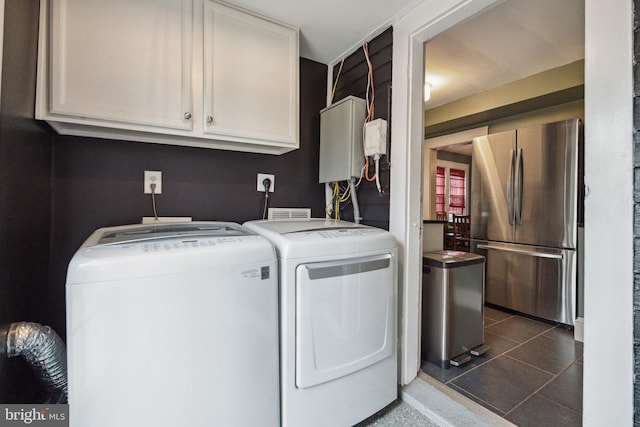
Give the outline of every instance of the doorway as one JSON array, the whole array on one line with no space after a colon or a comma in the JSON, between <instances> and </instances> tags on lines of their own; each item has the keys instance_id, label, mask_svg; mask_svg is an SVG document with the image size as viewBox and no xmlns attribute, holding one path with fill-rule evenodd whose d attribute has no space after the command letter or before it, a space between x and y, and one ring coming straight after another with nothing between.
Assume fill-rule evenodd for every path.
<instances>
[{"instance_id":1,"label":"doorway","mask_svg":"<svg viewBox=\"0 0 640 427\"><path fill-rule=\"evenodd\" d=\"M436 219L438 212L442 211L441 190L438 186L438 165L443 159L460 150L474 137L531 124L549 122L575 117L584 118L583 79L584 59L584 0L561 2L537 2L530 0L509 0L486 13L446 31L425 44L425 92L430 91L430 99L425 102L425 136L423 182L423 220ZM560 413L581 421L582 399L582 343L574 341L572 331L494 307L486 307L485 312L485 333L494 348L486 356L463 368L439 369L423 362L422 368L426 373L498 414L514 421L525 411L536 413ZM505 400L503 395L492 396L485 391L491 387L508 388L514 384L493 385L487 372L497 373L499 377L523 364L537 368L521 375L532 375L529 385L541 381L535 389L546 393L528 393L523 386L511 392L509 398L519 395L516 400ZM534 42L518 37L545 33L549 37L557 36L562 39L554 42L554 52L548 53ZM561 384L570 386L572 400L560 402L552 397L551 390ZM530 49L531 62L537 64L521 69L513 64L526 49ZM550 88L548 82L556 80L558 75L577 74L565 87ZM554 366L542 361L536 349L547 345L547 353L562 363ZM552 34L544 25L558 19L563 20L562 34ZM555 93L545 101L531 99L542 97L546 90ZM446 86L457 79L461 81L451 89ZM556 52L565 50L563 58L554 57ZM492 33L496 34L493 40L485 40ZM540 85L538 94L531 88ZM522 328L523 336L515 331Z\"/></svg>"},{"instance_id":2,"label":"doorway","mask_svg":"<svg viewBox=\"0 0 640 427\"><path fill-rule=\"evenodd\" d=\"M622 0L607 2L585 0L586 55L585 60L585 114L589 119L589 130L585 136L585 160L587 195L585 199L585 220L591 227L585 238L585 317L585 349L583 421L588 425L607 425L613 422L630 426L633 422L633 264L633 139L633 4ZM395 165L391 170L390 231L399 242L400 280L399 296L402 320L400 327L400 384L404 386L415 380L419 369L420 258L421 250L420 230L422 195L421 170L424 129L422 125L422 96L419 89L423 84L422 44L450 28L499 4L501 0L457 0L453 2L443 0L423 3L394 22L393 79L392 112L396 125L392 129L391 155ZM612 234L610 224L613 217L622 233ZM601 363L610 359L617 363Z\"/></svg>"}]
</instances>

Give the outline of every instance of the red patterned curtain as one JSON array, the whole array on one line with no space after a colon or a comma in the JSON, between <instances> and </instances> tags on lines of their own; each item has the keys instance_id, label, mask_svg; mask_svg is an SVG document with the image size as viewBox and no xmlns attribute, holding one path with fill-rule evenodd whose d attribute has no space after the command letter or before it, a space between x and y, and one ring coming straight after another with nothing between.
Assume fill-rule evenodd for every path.
<instances>
[{"instance_id":1,"label":"red patterned curtain","mask_svg":"<svg viewBox=\"0 0 640 427\"><path fill-rule=\"evenodd\" d=\"M451 169L449 170L450 177L449 181L450 185L449 192L449 212L458 215L463 215L465 207L465 170Z\"/></svg>"},{"instance_id":2,"label":"red patterned curtain","mask_svg":"<svg viewBox=\"0 0 640 427\"><path fill-rule=\"evenodd\" d=\"M443 214L446 212L445 209L445 167L437 167L436 178L436 214Z\"/></svg>"}]
</instances>

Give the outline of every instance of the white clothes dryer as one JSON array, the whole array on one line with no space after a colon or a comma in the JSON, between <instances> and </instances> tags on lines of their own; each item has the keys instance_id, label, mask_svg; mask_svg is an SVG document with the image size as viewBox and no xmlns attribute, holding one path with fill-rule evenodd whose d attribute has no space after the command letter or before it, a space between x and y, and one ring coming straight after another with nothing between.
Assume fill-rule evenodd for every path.
<instances>
[{"instance_id":1,"label":"white clothes dryer","mask_svg":"<svg viewBox=\"0 0 640 427\"><path fill-rule=\"evenodd\" d=\"M281 387L281 407L282 425L286 427L337 426L350 426L370 416L397 398L396 305L397 297L397 253L395 238L387 231L342 221L310 219L299 220L250 221L244 225L268 238L274 245L278 254L280 286Z\"/></svg>"},{"instance_id":2,"label":"white clothes dryer","mask_svg":"<svg viewBox=\"0 0 640 427\"><path fill-rule=\"evenodd\" d=\"M215 222L195 222L176 224L138 225L105 228L95 231L75 254L69 266L66 287L69 397L70 421L72 427L164 427L187 426L276 426L280 425L277 263L274 249L266 239L236 224Z\"/></svg>"}]
</instances>

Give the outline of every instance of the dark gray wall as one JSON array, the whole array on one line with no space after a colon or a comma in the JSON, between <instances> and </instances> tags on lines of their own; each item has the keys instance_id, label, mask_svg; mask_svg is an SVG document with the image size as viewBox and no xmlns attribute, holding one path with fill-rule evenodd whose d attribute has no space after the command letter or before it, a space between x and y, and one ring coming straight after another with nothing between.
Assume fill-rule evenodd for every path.
<instances>
[{"instance_id":1,"label":"dark gray wall","mask_svg":"<svg viewBox=\"0 0 640 427\"><path fill-rule=\"evenodd\" d=\"M6 0L4 52L0 119L0 324L28 320L50 325L65 338L65 310L64 289L67 265L74 253L91 232L100 227L140 222L142 216L152 216L151 198L142 191L144 170L161 170L163 174L163 194L157 197L158 214L164 216L192 216L194 220L220 220L242 222L262 216L262 194L256 191L256 174L260 172L276 174L276 191L270 199L273 207L309 207L314 216L324 216L324 186L318 183L319 112L326 104L326 66L306 59L300 59L300 150L277 156L56 135L45 123L34 120L36 55L37 49L38 2L34 0ZM36 379L22 360L0 358L0 403L36 403L41 401L43 392Z\"/></svg>"},{"instance_id":2,"label":"dark gray wall","mask_svg":"<svg viewBox=\"0 0 640 427\"><path fill-rule=\"evenodd\" d=\"M374 119L381 118L386 119L388 124L387 135L387 153L390 154L391 114L391 94L393 31L391 27L368 43L369 54L373 69L373 77L375 90L374 109ZM380 179L383 195L379 194L374 183L363 180L358 190L358 198L360 206L360 213L363 218L362 223L389 230L390 182L390 155L382 157L380 161ZM367 84L368 67L362 47L345 59L338 81L333 101L336 102L350 95L365 99ZM353 213L350 208L348 212L341 213L341 217L348 220L353 220ZM334 81L335 81L339 67L339 65L334 68Z\"/></svg>"},{"instance_id":3,"label":"dark gray wall","mask_svg":"<svg viewBox=\"0 0 640 427\"><path fill-rule=\"evenodd\" d=\"M64 332L64 287L67 264L79 246L96 228L113 225L139 223L142 217L153 215L151 197L143 193L143 170L162 170L163 192L155 198L159 216L191 216L195 220L217 220L239 222L261 218L263 207L263 195L256 190L257 172L275 174L275 191L270 198L271 207L311 207L313 216L323 216L324 204L324 188L318 181L319 126L319 112L326 104L326 66L301 58L301 136L300 149L278 156L176 146L54 135L53 186L54 191L50 275L50 296L55 312L51 319L54 327Z\"/></svg>"},{"instance_id":4,"label":"dark gray wall","mask_svg":"<svg viewBox=\"0 0 640 427\"><path fill-rule=\"evenodd\" d=\"M6 0L0 114L0 324L5 325L13 322L26 320L44 323L48 321L46 300L47 292L49 253L51 185L51 133L33 120L37 43L38 1ZM41 391L35 378L22 360L0 357L0 402L19 403L38 400Z\"/></svg>"}]
</instances>

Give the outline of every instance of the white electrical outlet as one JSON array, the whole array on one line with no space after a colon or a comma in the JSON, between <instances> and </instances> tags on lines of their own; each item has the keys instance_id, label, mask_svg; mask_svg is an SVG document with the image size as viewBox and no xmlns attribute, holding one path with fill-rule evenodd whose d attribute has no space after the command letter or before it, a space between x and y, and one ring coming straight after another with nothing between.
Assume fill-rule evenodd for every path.
<instances>
[{"instance_id":1,"label":"white electrical outlet","mask_svg":"<svg viewBox=\"0 0 640 427\"><path fill-rule=\"evenodd\" d=\"M263 183L265 179L269 179L271 182L269 189L269 192L274 192L275 190L275 175L271 174L267 174L259 173L257 175L257 191L264 192L265 188Z\"/></svg>"},{"instance_id":2,"label":"white electrical outlet","mask_svg":"<svg viewBox=\"0 0 640 427\"><path fill-rule=\"evenodd\" d=\"M162 194L162 171L144 171L144 194L152 194L151 184L155 183L156 186L154 192L156 194Z\"/></svg>"}]
</instances>

